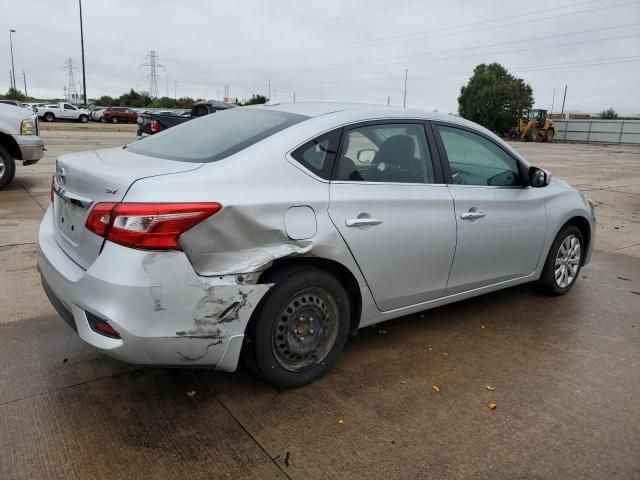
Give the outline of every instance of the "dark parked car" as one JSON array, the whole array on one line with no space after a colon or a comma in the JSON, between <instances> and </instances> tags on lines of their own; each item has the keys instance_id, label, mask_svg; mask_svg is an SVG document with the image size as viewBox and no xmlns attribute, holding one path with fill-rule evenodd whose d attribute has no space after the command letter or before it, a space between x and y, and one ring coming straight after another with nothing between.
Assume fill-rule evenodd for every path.
<instances>
[{"instance_id":1,"label":"dark parked car","mask_svg":"<svg viewBox=\"0 0 640 480\"><path fill-rule=\"evenodd\" d=\"M132 110L128 108L120 107L110 107L106 108L100 117L100 122L120 123L118 122L127 123L135 123L138 118L138 114Z\"/></svg>"},{"instance_id":2,"label":"dark parked car","mask_svg":"<svg viewBox=\"0 0 640 480\"><path fill-rule=\"evenodd\" d=\"M150 113L140 113L137 120L138 126L137 136L141 137L154 134L182 123L194 118L205 116L218 111L236 107L236 105L214 100L208 100L195 103L192 108L189 114L186 114L181 111L158 111Z\"/></svg>"},{"instance_id":3,"label":"dark parked car","mask_svg":"<svg viewBox=\"0 0 640 480\"><path fill-rule=\"evenodd\" d=\"M0 100L0 103L21 107L25 107L25 104L22 102L15 100Z\"/></svg>"}]
</instances>

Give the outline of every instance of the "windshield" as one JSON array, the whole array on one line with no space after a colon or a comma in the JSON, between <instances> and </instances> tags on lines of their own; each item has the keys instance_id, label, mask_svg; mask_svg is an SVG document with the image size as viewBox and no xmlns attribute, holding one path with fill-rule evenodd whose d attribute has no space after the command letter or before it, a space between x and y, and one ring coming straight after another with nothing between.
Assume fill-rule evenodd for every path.
<instances>
[{"instance_id":1,"label":"windshield","mask_svg":"<svg viewBox=\"0 0 640 480\"><path fill-rule=\"evenodd\" d=\"M127 146L128 151L144 155L173 160L202 163L217 161L240 151L276 133L304 120L308 117L291 113L253 108L234 108L195 119L134 143Z\"/></svg>"}]
</instances>

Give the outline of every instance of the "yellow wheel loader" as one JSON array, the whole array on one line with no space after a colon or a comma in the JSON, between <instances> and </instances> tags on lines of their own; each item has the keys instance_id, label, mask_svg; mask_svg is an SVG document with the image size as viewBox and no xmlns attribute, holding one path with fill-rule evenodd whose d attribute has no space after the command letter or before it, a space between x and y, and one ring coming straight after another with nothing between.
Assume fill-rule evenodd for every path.
<instances>
[{"instance_id":1,"label":"yellow wheel loader","mask_svg":"<svg viewBox=\"0 0 640 480\"><path fill-rule=\"evenodd\" d=\"M547 110L535 109L526 111L524 116L519 120L517 125L511 129L510 138L517 138L523 141L546 142L552 142L555 135L555 131L552 120L547 117Z\"/></svg>"}]
</instances>

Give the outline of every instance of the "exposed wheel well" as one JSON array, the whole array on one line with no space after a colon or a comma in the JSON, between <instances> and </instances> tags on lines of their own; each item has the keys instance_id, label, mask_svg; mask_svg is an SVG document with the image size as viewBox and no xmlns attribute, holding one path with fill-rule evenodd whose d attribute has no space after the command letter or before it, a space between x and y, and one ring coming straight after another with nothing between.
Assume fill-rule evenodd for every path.
<instances>
[{"instance_id":1,"label":"exposed wheel well","mask_svg":"<svg viewBox=\"0 0 640 480\"><path fill-rule=\"evenodd\" d=\"M568 225L575 225L580 231L582 235L583 239L585 243L585 252L589 250L590 245L591 241L591 229L589 221L585 218L580 216L576 216L568 220L562 227L563 228ZM582 260L584 263L585 256L586 255L582 255Z\"/></svg>"},{"instance_id":2,"label":"exposed wheel well","mask_svg":"<svg viewBox=\"0 0 640 480\"><path fill-rule=\"evenodd\" d=\"M4 147L8 152L14 159L21 159L21 154L20 149L17 143L14 138L10 135L0 132L0 146Z\"/></svg>"},{"instance_id":3,"label":"exposed wheel well","mask_svg":"<svg viewBox=\"0 0 640 480\"><path fill-rule=\"evenodd\" d=\"M359 286L355 277L351 271L340 263L327 259L311 257L292 257L275 260L270 267L261 274L260 279L265 278L266 275L280 269L296 265L301 265L312 266L323 270L337 278L341 283L345 289L350 301L351 318L350 320L351 331L355 332L358 328L360 321L362 306L362 299Z\"/></svg>"}]
</instances>

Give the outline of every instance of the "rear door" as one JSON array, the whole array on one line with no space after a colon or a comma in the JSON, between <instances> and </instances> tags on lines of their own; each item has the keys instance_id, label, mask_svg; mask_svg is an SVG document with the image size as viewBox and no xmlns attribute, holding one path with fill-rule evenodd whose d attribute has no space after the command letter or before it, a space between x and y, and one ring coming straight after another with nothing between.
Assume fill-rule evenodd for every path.
<instances>
[{"instance_id":1,"label":"rear door","mask_svg":"<svg viewBox=\"0 0 640 480\"><path fill-rule=\"evenodd\" d=\"M434 128L451 194L454 200L458 234L456 251L447 288L447 295L458 293L526 276L534 272L540 258L546 234L546 217L543 190L527 187L525 166L491 138L473 130L444 123L437 123Z\"/></svg>"},{"instance_id":2,"label":"rear door","mask_svg":"<svg viewBox=\"0 0 640 480\"><path fill-rule=\"evenodd\" d=\"M395 122L386 121L356 125L345 129L336 170L330 185L329 215L350 249L365 279L380 310L387 311L435 299L443 295L454 253L456 238L456 227L452 197L442 179L442 173L436 154L430 150L424 123L407 121Z\"/></svg>"}]
</instances>

